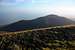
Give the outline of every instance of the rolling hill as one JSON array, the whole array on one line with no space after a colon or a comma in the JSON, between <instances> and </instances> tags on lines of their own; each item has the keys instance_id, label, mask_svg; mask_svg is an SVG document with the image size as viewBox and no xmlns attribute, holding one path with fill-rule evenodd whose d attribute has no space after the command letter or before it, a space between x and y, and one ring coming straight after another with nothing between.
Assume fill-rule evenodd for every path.
<instances>
[{"instance_id":1,"label":"rolling hill","mask_svg":"<svg viewBox=\"0 0 75 50\"><path fill-rule=\"evenodd\" d=\"M64 17L63 17L56 15L49 15L45 16L31 20L22 20L8 25L1 28L0 27L0 31L18 31L30 29L39 28L43 28L52 26L63 25L74 24L75 22L71 20Z\"/></svg>"}]
</instances>

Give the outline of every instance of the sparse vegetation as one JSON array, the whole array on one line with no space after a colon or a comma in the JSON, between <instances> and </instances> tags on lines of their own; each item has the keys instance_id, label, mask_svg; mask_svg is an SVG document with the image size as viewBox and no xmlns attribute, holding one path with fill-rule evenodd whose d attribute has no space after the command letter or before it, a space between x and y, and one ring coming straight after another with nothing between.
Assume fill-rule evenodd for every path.
<instances>
[{"instance_id":1,"label":"sparse vegetation","mask_svg":"<svg viewBox=\"0 0 75 50\"><path fill-rule=\"evenodd\" d=\"M14 31L12 34L0 35L0 50L75 50L75 28L73 27L68 28L64 28L60 27L62 28L56 28L41 30L34 31L22 32L14 34Z\"/></svg>"}]
</instances>

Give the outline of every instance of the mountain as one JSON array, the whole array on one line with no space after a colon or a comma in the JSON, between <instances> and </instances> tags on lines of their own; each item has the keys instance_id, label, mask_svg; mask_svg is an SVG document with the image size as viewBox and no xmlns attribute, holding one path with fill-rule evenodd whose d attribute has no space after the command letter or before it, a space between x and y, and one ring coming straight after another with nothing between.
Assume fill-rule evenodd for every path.
<instances>
[{"instance_id":1,"label":"mountain","mask_svg":"<svg viewBox=\"0 0 75 50\"><path fill-rule=\"evenodd\" d=\"M31 20L22 20L8 25L1 28L0 27L0 31L19 31L23 30L30 29L43 28L52 26L63 25L74 24L75 22L71 20L64 17L62 17L55 15L49 15L35 19Z\"/></svg>"},{"instance_id":2,"label":"mountain","mask_svg":"<svg viewBox=\"0 0 75 50\"><path fill-rule=\"evenodd\" d=\"M75 21L75 18L69 18L73 21Z\"/></svg>"}]
</instances>

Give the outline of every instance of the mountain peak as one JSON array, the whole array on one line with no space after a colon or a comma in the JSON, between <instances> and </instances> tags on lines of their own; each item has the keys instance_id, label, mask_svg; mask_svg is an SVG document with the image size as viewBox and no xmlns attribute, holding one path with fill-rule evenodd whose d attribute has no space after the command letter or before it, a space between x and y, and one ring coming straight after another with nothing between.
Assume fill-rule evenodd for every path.
<instances>
[{"instance_id":1,"label":"mountain peak","mask_svg":"<svg viewBox=\"0 0 75 50\"><path fill-rule=\"evenodd\" d=\"M57 16L59 15L51 14L49 15L46 16Z\"/></svg>"},{"instance_id":2,"label":"mountain peak","mask_svg":"<svg viewBox=\"0 0 75 50\"><path fill-rule=\"evenodd\" d=\"M53 14L51 14L46 16L44 17L60 17L60 16Z\"/></svg>"},{"instance_id":3,"label":"mountain peak","mask_svg":"<svg viewBox=\"0 0 75 50\"><path fill-rule=\"evenodd\" d=\"M43 28L47 27L52 26L62 25L71 24L75 23L75 22L71 20L64 17L62 18L63 17L56 15L52 14L50 15L49 15L35 19L31 20L22 20L11 24L0 29L0 31L19 31L23 30L32 29Z\"/></svg>"}]
</instances>

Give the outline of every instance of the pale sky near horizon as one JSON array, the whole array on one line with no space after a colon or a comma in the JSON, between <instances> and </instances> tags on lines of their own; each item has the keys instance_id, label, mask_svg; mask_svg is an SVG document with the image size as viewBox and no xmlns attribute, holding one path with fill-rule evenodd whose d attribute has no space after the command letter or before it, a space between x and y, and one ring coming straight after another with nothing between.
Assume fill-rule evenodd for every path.
<instances>
[{"instance_id":1,"label":"pale sky near horizon","mask_svg":"<svg viewBox=\"0 0 75 50\"><path fill-rule=\"evenodd\" d=\"M67 17L68 18L75 18L75 0L0 0L0 25L8 24L16 21L24 19L27 20L28 19L32 19L42 16L49 14L54 14Z\"/></svg>"}]
</instances>

